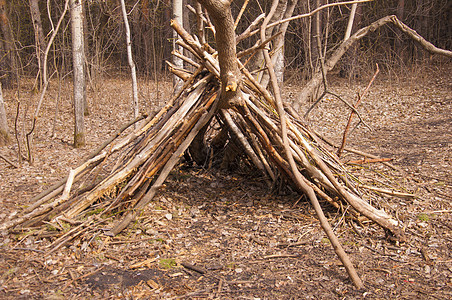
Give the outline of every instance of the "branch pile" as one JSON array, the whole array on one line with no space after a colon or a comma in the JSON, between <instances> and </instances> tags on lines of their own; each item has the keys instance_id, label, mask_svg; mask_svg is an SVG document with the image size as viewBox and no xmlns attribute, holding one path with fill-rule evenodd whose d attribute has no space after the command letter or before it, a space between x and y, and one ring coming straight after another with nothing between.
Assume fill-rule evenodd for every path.
<instances>
[{"instance_id":1,"label":"branch pile","mask_svg":"<svg viewBox=\"0 0 452 300\"><path fill-rule=\"evenodd\" d=\"M104 222L106 217L120 214L122 220L105 233L114 236L128 226L154 197L182 156L188 151L197 163L201 164L221 152L226 154L222 161L226 164L228 156L233 154L228 146L232 144L239 148L244 160L273 182L282 177L295 189L302 194L306 194L313 204L323 227L331 241L334 236L317 201L317 197L324 199L337 208L349 205L348 213L353 217L364 216L378 224L397 239L404 239L398 222L385 212L371 205L362 198L362 183L349 172L336 156L325 148L320 140L291 107L282 105L278 89L272 80L272 94L259 83L241 60L250 57L267 46L278 34L268 38L261 32L260 43L234 56L239 74L223 74L218 59L219 54L207 43L201 44L196 36L189 35L176 21L171 23L182 39L176 42L193 55L194 60L179 52L172 53L184 60L194 71L178 68L170 64L170 70L184 80L184 86L155 116L139 118L121 128L81 165L70 172L68 176L32 200L32 205L0 225L0 230L19 230L49 224L63 231L64 223L78 226L65 233L53 243L55 249L88 228ZM225 91L237 91L240 99L229 99L233 105L225 105L221 101ZM334 247L352 278L352 264L343 259L342 248L333 242ZM123 138L118 139L122 132L136 122L140 122L138 127ZM255 23L236 40L244 39L256 27ZM273 68L266 52L266 65L271 77ZM208 130L214 123L219 125L219 129ZM358 277L354 282L356 286L362 287ZM239 77L241 81L233 81Z\"/></svg>"},{"instance_id":2,"label":"branch pile","mask_svg":"<svg viewBox=\"0 0 452 300\"><path fill-rule=\"evenodd\" d=\"M285 177L295 189L302 190L295 180L286 157L280 127L280 120L273 96L257 82L239 60L243 77L243 105L228 109L218 109L218 87L219 69L214 50L210 48L210 52L174 22L173 25L184 41L178 41L200 61L192 64L198 68L192 73L186 70L171 68L173 72L185 80L184 88L155 116L146 118L140 127L119 141L112 139L108 141L82 165L71 171L68 177L33 199L33 204L17 216L1 225L0 229L7 229L19 226L26 228L57 219L61 215L65 219L74 220L90 214L94 210L107 214L114 211L127 211L121 224L111 230L111 234L116 234L126 227L154 196L176 164L198 134L203 132L214 116L222 127L207 147L217 149L226 145L228 138L240 146L251 163L263 174L275 181L279 175ZM350 204L355 214L361 214L374 221L394 234L398 234L397 221L383 211L370 205L360 197L359 180L349 173L336 156L325 149L316 136L301 120L293 109L286 107L286 118L290 148L295 161L307 184L312 187L318 196L339 207L341 201ZM106 177L97 180L106 166L113 166ZM77 190L71 194L72 186L79 181ZM260 46L247 52L256 51ZM129 124L116 133L122 132Z\"/></svg>"}]
</instances>

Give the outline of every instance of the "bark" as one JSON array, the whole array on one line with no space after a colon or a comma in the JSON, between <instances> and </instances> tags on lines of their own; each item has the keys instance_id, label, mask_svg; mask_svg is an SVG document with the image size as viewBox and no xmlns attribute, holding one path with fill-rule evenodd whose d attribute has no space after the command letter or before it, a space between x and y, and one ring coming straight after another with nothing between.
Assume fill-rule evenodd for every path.
<instances>
[{"instance_id":1,"label":"bark","mask_svg":"<svg viewBox=\"0 0 452 300\"><path fill-rule=\"evenodd\" d=\"M136 69L135 64L133 60L132 53L131 36L127 13L124 0L120 0L124 21L124 23L126 31L126 39L127 47L128 61L131 71L132 80L133 100L133 111L135 120L138 116L139 112L138 93L136 73Z\"/></svg>"},{"instance_id":2,"label":"bark","mask_svg":"<svg viewBox=\"0 0 452 300\"><path fill-rule=\"evenodd\" d=\"M323 28L325 24L323 24L323 11L318 11L315 15L312 22L311 27L312 25L311 31L312 33L310 37L311 41L311 59L312 71L315 72L320 65L319 61L322 54L318 52L320 48L318 44L318 37L320 37L320 41L322 40L322 36ZM318 8L324 4L324 0L316 0L315 2L314 9Z\"/></svg>"},{"instance_id":3,"label":"bark","mask_svg":"<svg viewBox=\"0 0 452 300\"><path fill-rule=\"evenodd\" d=\"M276 52L273 56L272 59L274 65L276 76L277 81L281 88L282 88L284 80L285 62L284 56L284 52L285 44L284 46L285 36L289 24L288 22L281 25L279 29L281 33L275 40L274 44L274 48ZM296 6L299 0L290 0L284 14L284 18L291 17Z\"/></svg>"},{"instance_id":4,"label":"bark","mask_svg":"<svg viewBox=\"0 0 452 300\"><path fill-rule=\"evenodd\" d=\"M356 2L354 5L353 3L351 10L348 23L345 34L344 39L345 40L347 40L350 36L352 31L352 27L353 27L356 10L358 4Z\"/></svg>"},{"instance_id":5,"label":"bark","mask_svg":"<svg viewBox=\"0 0 452 300\"><path fill-rule=\"evenodd\" d=\"M344 63L339 74L343 77L348 77L350 80L358 75L359 61L359 42L355 42L346 53L344 59ZM356 32L356 29L361 26L362 14L362 5L358 3L354 4L350 13L349 21L344 39L344 41L348 39L352 33Z\"/></svg>"},{"instance_id":6,"label":"bark","mask_svg":"<svg viewBox=\"0 0 452 300\"><path fill-rule=\"evenodd\" d=\"M16 74L18 66L16 56L16 49L15 49L13 36L11 30L9 19L6 10L6 0L0 0L0 29L3 36L3 46L5 53L0 60L0 62L6 59L6 63L1 65L0 76L6 75L6 79L2 79L6 84L7 88L11 84L12 80L18 79L16 78Z\"/></svg>"},{"instance_id":7,"label":"bark","mask_svg":"<svg viewBox=\"0 0 452 300\"><path fill-rule=\"evenodd\" d=\"M84 63L84 38L83 31L82 8L82 0L70 0L71 18L72 40L73 64L73 80L74 86L73 88L74 104L75 126L74 131L74 147L78 148L85 145L84 107L85 84Z\"/></svg>"},{"instance_id":8,"label":"bark","mask_svg":"<svg viewBox=\"0 0 452 300\"><path fill-rule=\"evenodd\" d=\"M426 40L415 31L399 20L393 14L380 19L367 26L360 29L348 39L341 44L330 56L325 62L325 72L331 71L337 63L351 46L369 33L375 31L380 27L385 25L391 23L420 45L423 48L430 53L448 57L452 57L452 51L438 48ZM294 103L294 107L297 111L299 109L302 101L306 101L312 93L322 82L322 72L318 72L313 75L311 80L304 86L303 90L299 93L298 98L299 98L298 102Z\"/></svg>"},{"instance_id":9,"label":"bark","mask_svg":"<svg viewBox=\"0 0 452 300\"><path fill-rule=\"evenodd\" d=\"M88 70L89 70L88 62L90 59L90 49L88 40L89 34L88 24L86 16L86 6L85 2L82 2L82 17L83 23L84 55L84 70L85 78L89 78ZM84 115L87 116L90 114L89 105L87 99L87 93L86 84L85 82L84 97Z\"/></svg>"},{"instance_id":10,"label":"bark","mask_svg":"<svg viewBox=\"0 0 452 300\"><path fill-rule=\"evenodd\" d=\"M44 65L43 61L44 55L45 40L43 30L40 11L39 6L39 0L29 0L30 5L30 9L33 25L35 37L35 43L37 60L39 72L39 82L41 87L44 82L43 75L44 77Z\"/></svg>"},{"instance_id":11,"label":"bark","mask_svg":"<svg viewBox=\"0 0 452 300\"><path fill-rule=\"evenodd\" d=\"M222 0L198 0L205 7L213 21L216 32L215 38L217 47L220 70L221 91L220 98L220 107L223 108L231 107L242 103L240 87L241 77L236 57L236 38L234 28L234 21L231 14L230 5L230 1Z\"/></svg>"},{"instance_id":12,"label":"bark","mask_svg":"<svg viewBox=\"0 0 452 300\"><path fill-rule=\"evenodd\" d=\"M173 19L183 26L183 0L173 0ZM173 82L174 92L177 93L183 85L183 81L178 77L177 76L173 76ZM178 51L183 54L183 48L175 43L177 41L179 37L177 33L178 32L173 31L173 49L174 51ZM179 68L183 68L183 60L175 56L173 56L173 62L175 66Z\"/></svg>"},{"instance_id":13,"label":"bark","mask_svg":"<svg viewBox=\"0 0 452 300\"><path fill-rule=\"evenodd\" d=\"M285 64L284 57L284 48L285 36L289 23L287 22L271 28L266 30L266 36L268 37L279 32L281 33L274 39L272 47L272 62L274 66L274 69L278 84L282 88L284 77ZM285 19L291 17L298 0L282 0L278 2L278 6L270 22L270 23L281 19ZM270 79L269 73L265 71L260 82L265 88L268 84ZM263 62L264 59L262 53L263 52L258 52L260 53L260 58Z\"/></svg>"},{"instance_id":14,"label":"bark","mask_svg":"<svg viewBox=\"0 0 452 300\"><path fill-rule=\"evenodd\" d=\"M267 23L271 23L281 19L283 19L283 17L287 8L288 0L279 0L276 8L274 12L271 17L271 20ZM273 65L277 60L280 62L282 50L282 46L284 45L284 37L282 37L282 40L276 41L278 40L273 41L273 48L272 46L273 54ZM268 71L262 71L260 76L259 81L262 86L266 88L268 86L270 78ZM256 60L257 60L257 65L254 67L257 69L261 68L264 64L264 55L263 50L258 52ZM265 33L266 37L269 37L275 34L280 29L280 25L270 28L266 28Z\"/></svg>"},{"instance_id":15,"label":"bark","mask_svg":"<svg viewBox=\"0 0 452 300\"><path fill-rule=\"evenodd\" d=\"M206 42L204 26L205 25L202 16L202 8L201 4L197 1L195 3L196 14L197 20L196 18L197 26L197 34L201 44L205 44Z\"/></svg>"},{"instance_id":16,"label":"bark","mask_svg":"<svg viewBox=\"0 0 452 300\"><path fill-rule=\"evenodd\" d=\"M7 122L5 106L3 96L1 82L0 84L0 146L3 146L9 143L11 139L9 133Z\"/></svg>"}]
</instances>

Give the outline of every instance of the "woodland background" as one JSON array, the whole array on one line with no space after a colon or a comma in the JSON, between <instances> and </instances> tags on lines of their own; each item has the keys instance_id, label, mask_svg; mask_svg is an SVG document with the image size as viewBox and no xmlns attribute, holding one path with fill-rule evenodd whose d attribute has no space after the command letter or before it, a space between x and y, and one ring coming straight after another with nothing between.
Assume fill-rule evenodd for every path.
<instances>
[{"instance_id":1,"label":"woodland background","mask_svg":"<svg viewBox=\"0 0 452 300\"><path fill-rule=\"evenodd\" d=\"M56 24L64 6L64 1L15 0L11 1L1 0L0 7L2 11L0 49L0 74L4 87L12 86L16 76L35 76L39 70L37 56L43 52L36 49L45 45L52 27ZM125 30L119 1L88 0L84 2L84 26L87 75L92 86L105 75L114 75L128 70ZM149 0L133 1L127 0L126 5L131 29L133 54L138 74L147 78L158 79L166 70L165 60L171 60L172 40L172 30L168 25L172 16L172 1ZM374 1L358 5L353 32L387 15L394 14L402 21L439 48L448 49L452 48L452 3L446 0L400 0L396 1ZM363 39L349 53L349 58L342 63L354 68L353 72L366 72L377 63L387 71L406 71L408 66L428 60L430 56L410 40L391 27L385 26ZM308 80L317 60L316 40L311 33L314 31L310 17L290 22L284 49L286 64L286 73ZM58 70L58 76L65 76L70 73L72 64L70 20L67 15L61 26L63 33L57 35L49 55L49 75ZM321 28L323 32L325 49L330 52L343 38L349 15L349 9L345 7L338 7L321 12ZM268 11L271 1L250 1L236 32L241 32L262 12ZM306 13L327 2L323 0L301 1L295 9L294 15ZM184 8L184 26L187 31L195 31L194 15ZM249 48L256 40L247 39L238 44L238 50ZM231 6L233 15L237 15L244 1L234 1ZM40 26L33 26L32 13L40 16Z\"/></svg>"}]
</instances>

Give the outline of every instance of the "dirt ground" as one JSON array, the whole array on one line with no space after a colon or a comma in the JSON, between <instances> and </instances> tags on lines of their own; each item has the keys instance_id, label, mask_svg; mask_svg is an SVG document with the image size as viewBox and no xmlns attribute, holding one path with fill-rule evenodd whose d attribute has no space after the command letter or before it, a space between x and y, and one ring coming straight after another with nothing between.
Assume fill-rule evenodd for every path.
<instances>
[{"instance_id":1,"label":"dirt ground","mask_svg":"<svg viewBox=\"0 0 452 300\"><path fill-rule=\"evenodd\" d=\"M109 223L93 228L68 245L51 252L51 238L44 238L32 232L0 233L0 299L452 299L452 293L452 206L452 77L450 66L429 66L403 77L380 75L359 107L359 112L369 128L361 124L349 133L347 146L392 160L397 171L379 163L350 165L358 176L368 184L376 183L399 191L415 193L417 198L399 198L376 194L368 199L400 220L407 235L407 243L391 243L382 229L368 222L353 223L326 203L322 203L330 222L366 285L364 290L354 288L321 228L309 203L290 191L271 192L264 179L242 171L206 170L181 166L172 172L163 190L134 224L114 238L103 235L103 229L111 227ZM65 82L60 92L61 97L53 135L54 118L59 89L55 84L51 86L43 105L35 135L34 164L24 163L16 169L0 159L0 223L30 203L30 199L67 174L68 170L77 166L116 129L131 119L130 83L127 78L106 79L88 94L91 112L86 118L87 146L76 151L71 145L73 124L70 82ZM339 144L350 111L343 103L328 95L308 116L312 128ZM154 82L141 80L140 93L142 111L153 111L169 97L170 82L160 82L157 88ZM368 83L365 77L352 83L345 79L331 78L331 89L353 103ZM22 85L21 108L18 131L22 135L30 126L30 119L22 117L31 114L37 96L30 93L32 81L24 81ZM10 128L14 128L16 102L13 91L4 92ZM2 155L17 163L17 144L0 148ZM299 85L287 83L284 89L285 100L295 101ZM361 158L347 154L342 159L348 161ZM303 103L301 113L305 112L312 103Z\"/></svg>"}]
</instances>

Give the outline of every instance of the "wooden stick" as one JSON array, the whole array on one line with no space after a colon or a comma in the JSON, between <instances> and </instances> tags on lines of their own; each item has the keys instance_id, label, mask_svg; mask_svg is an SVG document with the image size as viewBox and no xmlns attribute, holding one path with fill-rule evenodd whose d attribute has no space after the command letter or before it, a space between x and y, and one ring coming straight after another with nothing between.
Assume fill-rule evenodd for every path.
<instances>
[{"instance_id":1,"label":"wooden stick","mask_svg":"<svg viewBox=\"0 0 452 300\"><path fill-rule=\"evenodd\" d=\"M234 31L235 31L240 20L243 13L247 6L249 2L249 0L245 0L245 1L242 6L241 10L240 10L238 15L234 23Z\"/></svg>"},{"instance_id":2,"label":"wooden stick","mask_svg":"<svg viewBox=\"0 0 452 300\"><path fill-rule=\"evenodd\" d=\"M4 160L13 167L15 168L19 168L19 166L14 163L7 158L1 154L0 153L0 158L2 158Z\"/></svg>"},{"instance_id":3,"label":"wooden stick","mask_svg":"<svg viewBox=\"0 0 452 300\"><path fill-rule=\"evenodd\" d=\"M170 172L178 161L179 161L180 157L190 145L192 141L201 129L204 127L214 114L217 108L218 102L217 100L208 113L204 110L201 117L183 143L179 146L165 166L151 188L147 193L137 204L133 210L129 212L121 222L114 228L104 234L111 236L115 236L128 226L136 217L139 212L152 200L158 190L166 179Z\"/></svg>"},{"instance_id":4,"label":"wooden stick","mask_svg":"<svg viewBox=\"0 0 452 300\"><path fill-rule=\"evenodd\" d=\"M122 181L133 173L136 169L139 166L145 162L150 154L154 151L161 141L171 134L171 129L175 127L182 122L187 113L198 100L199 95L203 92L205 85L201 85L185 100L180 108L176 112L171 115L169 120L165 124L165 130L160 130L152 141L145 146L129 163L118 171L106 178L79 202L66 213L66 217L73 218L79 213L85 209L110 189L114 187L117 183Z\"/></svg>"},{"instance_id":5,"label":"wooden stick","mask_svg":"<svg viewBox=\"0 0 452 300\"><path fill-rule=\"evenodd\" d=\"M415 194L398 192L393 190L386 189L372 186L364 185L360 185L361 188L367 189L372 191L389 195L402 198L415 198L416 196Z\"/></svg>"},{"instance_id":6,"label":"wooden stick","mask_svg":"<svg viewBox=\"0 0 452 300\"><path fill-rule=\"evenodd\" d=\"M394 160L391 158L378 158L376 159L370 159L354 160L346 162L349 164L362 164L371 163L386 162Z\"/></svg>"},{"instance_id":7,"label":"wooden stick","mask_svg":"<svg viewBox=\"0 0 452 300\"><path fill-rule=\"evenodd\" d=\"M351 124L354 113L354 111L351 111L347 124L344 131L343 136L342 142L337 152L337 156L340 157L343 150L345 146L346 141L346 137ZM356 103L355 102L354 107L356 110L361 101L366 95L369 89L379 72L379 67L377 63L376 65L377 69L376 70L368 85L367 86L362 95L358 95L358 99Z\"/></svg>"},{"instance_id":8,"label":"wooden stick","mask_svg":"<svg viewBox=\"0 0 452 300\"><path fill-rule=\"evenodd\" d=\"M196 68L199 68L200 66L201 65L197 63L191 59L182 54L179 51L175 50L177 51L172 51L171 54L183 60Z\"/></svg>"},{"instance_id":9,"label":"wooden stick","mask_svg":"<svg viewBox=\"0 0 452 300\"><path fill-rule=\"evenodd\" d=\"M70 192L75 175L75 170L71 169L69 172L68 179L66 183L65 187L63 191L63 193L59 201L64 201L68 199L69 197Z\"/></svg>"},{"instance_id":10,"label":"wooden stick","mask_svg":"<svg viewBox=\"0 0 452 300\"><path fill-rule=\"evenodd\" d=\"M279 116L280 117L281 131L286 155L295 181L309 198L315 210L323 229L331 242L336 253L346 269L355 286L359 289L363 288L364 286L348 256L343 249L338 239L334 233L324 214L313 189L303 180L303 176L299 171L293 157L290 147L287 132L285 113L281 98L279 87L273 65L267 49L264 49L263 51L271 82L274 93ZM265 32L266 26L274 13L278 4L278 0L274 0L269 14L265 19L261 29L261 40L265 40Z\"/></svg>"},{"instance_id":11,"label":"wooden stick","mask_svg":"<svg viewBox=\"0 0 452 300\"><path fill-rule=\"evenodd\" d=\"M266 169L265 168L262 162L256 154L244 135L237 126L234 122L230 114L227 110L221 110L220 113L225 121L225 122L231 131L236 137L245 151L248 156L256 167L265 175L267 175Z\"/></svg>"}]
</instances>

